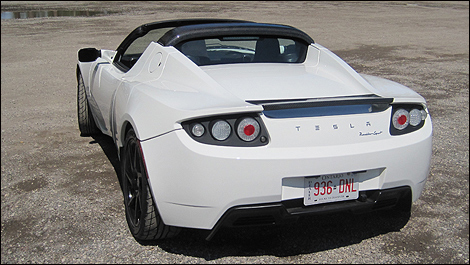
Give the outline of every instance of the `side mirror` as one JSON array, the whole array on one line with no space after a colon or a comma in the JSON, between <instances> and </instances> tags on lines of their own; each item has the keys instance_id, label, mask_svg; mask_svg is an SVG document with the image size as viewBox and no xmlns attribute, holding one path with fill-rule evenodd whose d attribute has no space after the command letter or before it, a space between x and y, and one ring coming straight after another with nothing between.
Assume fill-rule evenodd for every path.
<instances>
[{"instance_id":1,"label":"side mirror","mask_svg":"<svg viewBox=\"0 0 470 265\"><path fill-rule=\"evenodd\" d=\"M101 56L101 50L98 50L94 48L83 48L78 51L78 60L81 62L92 62L94 61Z\"/></svg>"}]
</instances>

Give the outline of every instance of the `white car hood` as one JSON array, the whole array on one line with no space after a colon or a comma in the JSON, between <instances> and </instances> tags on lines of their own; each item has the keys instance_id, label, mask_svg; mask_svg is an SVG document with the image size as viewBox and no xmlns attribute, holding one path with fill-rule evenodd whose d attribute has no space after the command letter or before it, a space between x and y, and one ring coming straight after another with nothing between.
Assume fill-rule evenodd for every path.
<instances>
[{"instance_id":1,"label":"white car hood","mask_svg":"<svg viewBox=\"0 0 470 265\"><path fill-rule=\"evenodd\" d=\"M265 100L288 99L297 99L331 97L359 95L375 93L359 82L351 82L352 76L345 71L335 71L335 69L322 69L319 67L312 67L301 64L278 64L260 63L258 64L241 64L226 66L222 65L201 67L209 76L224 88L242 100Z\"/></svg>"}]
</instances>

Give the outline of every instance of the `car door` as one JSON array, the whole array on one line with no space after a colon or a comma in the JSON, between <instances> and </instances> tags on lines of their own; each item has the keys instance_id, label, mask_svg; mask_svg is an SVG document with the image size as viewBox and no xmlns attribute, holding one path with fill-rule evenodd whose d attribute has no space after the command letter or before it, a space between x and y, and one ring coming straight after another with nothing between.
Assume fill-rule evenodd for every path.
<instances>
[{"instance_id":1,"label":"car door","mask_svg":"<svg viewBox=\"0 0 470 265\"><path fill-rule=\"evenodd\" d=\"M151 41L156 41L167 31L173 27L169 28L159 28L151 31L143 36L139 36L134 39L126 40L127 45L117 51L113 63L110 63L112 58L107 58L108 60L101 59L101 61L97 63L93 72L93 77L91 89L95 117L98 121L97 124L104 133L113 137L114 115L114 102L116 93L123 81L126 74L134 65L138 60Z\"/></svg>"},{"instance_id":2,"label":"car door","mask_svg":"<svg viewBox=\"0 0 470 265\"><path fill-rule=\"evenodd\" d=\"M94 113L97 121L97 125L106 135L112 136L113 112L113 107L114 97L117 90L122 81L123 76L125 73L117 68L112 64L108 62L104 62L96 64L94 71L91 89L91 93L95 102L97 108Z\"/></svg>"}]
</instances>

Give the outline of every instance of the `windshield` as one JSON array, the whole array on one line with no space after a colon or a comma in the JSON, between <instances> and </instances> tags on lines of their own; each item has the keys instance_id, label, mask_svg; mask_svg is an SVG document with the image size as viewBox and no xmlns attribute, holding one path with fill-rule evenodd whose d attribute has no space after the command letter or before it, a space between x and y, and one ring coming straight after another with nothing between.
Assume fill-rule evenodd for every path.
<instances>
[{"instance_id":1,"label":"windshield","mask_svg":"<svg viewBox=\"0 0 470 265\"><path fill-rule=\"evenodd\" d=\"M290 39L273 37L249 36L237 36L235 37L226 37L192 40L181 43L175 46L180 51L195 63L200 66L205 65L243 63L301 63L305 60L307 48L305 43Z\"/></svg>"}]
</instances>

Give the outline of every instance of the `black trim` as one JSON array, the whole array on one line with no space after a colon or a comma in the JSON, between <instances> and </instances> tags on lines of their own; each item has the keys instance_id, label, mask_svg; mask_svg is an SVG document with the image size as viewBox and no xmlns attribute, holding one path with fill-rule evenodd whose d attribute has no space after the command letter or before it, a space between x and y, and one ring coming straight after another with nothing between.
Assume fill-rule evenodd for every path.
<instances>
[{"instance_id":1,"label":"black trim","mask_svg":"<svg viewBox=\"0 0 470 265\"><path fill-rule=\"evenodd\" d=\"M131 69L129 68L120 62L113 62L113 65L119 70L125 73Z\"/></svg>"},{"instance_id":2,"label":"black trim","mask_svg":"<svg viewBox=\"0 0 470 265\"><path fill-rule=\"evenodd\" d=\"M355 98L376 98L380 96L373 94L365 94L363 95L343 96L334 97L318 98L310 98L290 99L282 99L262 100L247 100L246 102L251 104L260 105L277 103L296 102L317 101L326 101L337 100Z\"/></svg>"},{"instance_id":3,"label":"black trim","mask_svg":"<svg viewBox=\"0 0 470 265\"><path fill-rule=\"evenodd\" d=\"M237 114L216 116L194 119L187 121L181 123L183 128L190 137L194 140L201 143L220 146L230 146L247 147L264 146L269 143L269 135L265 126L262 120L257 113L240 113L242 114ZM260 127L260 132L258 136L252 141L248 142L241 140L236 131L240 120L247 117L255 119L259 123ZM212 136L211 131L213 125L217 120L222 120L226 121L230 124L231 128L231 133L229 137L225 140L221 141L217 140ZM205 131L203 135L199 137L194 136L191 131L192 126L197 123L201 123L204 127Z\"/></svg>"},{"instance_id":4,"label":"black trim","mask_svg":"<svg viewBox=\"0 0 470 265\"><path fill-rule=\"evenodd\" d=\"M423 127L426 120L422 120L417 126L414 126L410 124L404 129L403 130L399 130L394 127L392 119L395 112L399 109L404 109L409 112L413 109L424 110L424 106L417 104L393 104L392 107L392 112L390 118L390 134L393 136L401 135L409 133L417 130Z\"/></svg>"},{"instance_id":5,"label":"black trim","mask_svg":"<svg viewBox=\"0 0 470 265\"><path fill-rule=\"evenodd\" d=\"M251 205L243 205L233 207L227 210L207 236L206 240L211 240L217 231L223 227L240 227L245 226L276 225L296 221L300 216L307 215L327 214L328 213L348 211L355 213L363 213L376 210L389 209L396 207L403 207L403 210L409 210L411 206L411 198L412 192L410 186L404 186L382 190L378 190L360 191L358 199L354 200L330 203L308 206L303 206L303 198L288 200L280 202Z\"/></svg>"},{"instance_id":6,"label":"black trim","mask_svg":"<svg viewBox=\"0 0 470 265\"><path fill-rule=\"evenodd\" d=\"M174 46L182 42L192 39L208 38L212 37L229 36L252 36L285 37L299 40L308 45L314 42L312 38L302 31L293 27L285 25L243 22L244 23L234 23L198 24L182 26L172 29L163 35L158 42L164 46Z\"/></svg>"},{"instance_id":7,"label":"black trim","mask_svg":"<svg viewBox=\"0 0 470 265\"><path fill-rule=\"evenodd\" d=\"M116 54L114 59L114 63L119 62L121 56L124 52L134 40L147 34L151 30L162 28L178 27L188 25L200 24L215 23L225 23L236 22L240 23L245 22L250 22L248 21L228 19L180 19L178 20L172 20L160 21L149 23L144 24L138 27L131 32L121 43L116 50Z\"/></svg>"},{"instance_id":8,"label":"black trim","mask_svg":"<svg viewBox=\"0 0 470 265\"><path fill-rule=\"evenodd\" d=\"M300 40L309 44L314 43L313 39L305 33L293 27L285 25L256 23L250 21L230 19L180 19L174 20L160 21L141 25L132 31L121 43L116 50L116 53L113 62L114 65L124 72L129 71L129 67L121 63L121 57L134 40L145 35L152 30L162 28L173 28L164 34L157 42L163 45L168 46L175 45L185 40L204 37L219 36L225 34L229 36L251 35L264 36L284 36Z\"/></svg>"},{"instance_id":9,"label":"black trim","mask_svg":"<svg viewBox=\"0 0 470 265\"><path fill-rule=\"evenodd\" d=\"M370 104L383 105L389 106L388 105L393 102L394 98L384 98L374 95L365 95L361 96L334 97L328 98L310 98L304 99L282 100L251 101L247 101L245 102L258 105L263 105L264 111L275 110L316 107L333 106L356 105Z\"/></svg>"}]
</instances>

